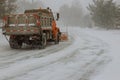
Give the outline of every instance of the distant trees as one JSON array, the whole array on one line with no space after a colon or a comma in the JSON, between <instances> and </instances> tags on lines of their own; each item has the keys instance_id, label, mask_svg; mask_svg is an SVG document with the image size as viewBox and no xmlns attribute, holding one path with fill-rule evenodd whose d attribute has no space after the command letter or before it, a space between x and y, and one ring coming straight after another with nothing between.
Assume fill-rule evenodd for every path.
<instances>
[{"instance_id":1,"label":"distant trees","mask_svg":"<svg viewBox=\"0 0 120 80\"><path fill-rule=\"evenodd\" d=\"M79 1L77 0L78 1L74 1L70 7L68 4L66 4L60 7L59 11L61 16L62 22L67 25L70 26L81 26L83 24L82 20L84 12L83 14L83 11L82 6L81 6Z\"/></svg>"},{"instance_id":2,"label":"distant trees","mask_svg":"<svg viewBox=\"0 0 120 80\"><path fill-rule=\"evenodd\" d=\"M8 14L13 13L16 11L17 7L16 1L18 0L6 0L7 2L6 1L6 6L7 10L6 11Z\"/></svg>"},{"instance_id":3,"label":"distant trees","mask_svg":"<svg viewBox=\"0 0 120 80\"><path fill-rule=\"evenodd\" d=\"M15 0L0 0L0 18L2 18L5 14L9 14L14 12L15 11L17 7L15 3L17 1Z\"/></svg>"},{"instance_id":4,"label":"distant trees","mask_svg":"<svg viewBox=\"0 0 120 80\"><path fill-rule=\"evenodd\" d=\"M116 16L116 18L115 25L116 23L116 28L120 28L120 6L118 6L116 14L115 18Z\"/></svg>"},{"instance_id":5,"label":"distant trees","mask_svg":"<svg viewBox=\"0 0 120 80\"><path fill-rule=\"evenodd\" d=\"M0 0L0 19L5 13L5 0Z\"/></svg>"},{"instance_id":6,"label":"distant trees","mask_svg":"<svg viewBox=\"0 0 120 80\"><path fill-rule=\"evenodd\" d=\"M112 1L114 0L93 0L93 4L89 4L88 10L89 10L92 17L92 19L94 22L96 26L100 26L101 27L110 29L111 28L115 28L116 22L116 16L118 8L119 7L117 7L115 2Z\"/></svg>"}]
</instances>

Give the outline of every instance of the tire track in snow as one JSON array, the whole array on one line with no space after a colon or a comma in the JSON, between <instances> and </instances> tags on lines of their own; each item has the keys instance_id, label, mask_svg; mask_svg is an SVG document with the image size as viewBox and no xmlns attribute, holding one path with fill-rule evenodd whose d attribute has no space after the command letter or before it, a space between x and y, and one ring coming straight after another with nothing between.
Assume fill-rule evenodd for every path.
<instances>
[{"instance_id":1,"label":"tire track in snow","mask_svg":"<svg viewBox=\"0 0 120 80\"><path fill-rule=\"evenodd\" d=\"M4 36L2 35L0 35L0 41L3 40L6 42L3 44L7 46L7 48L3 48L5 49L1 50L2 52L0 55L0 68L5 68L10 66L8 65L10 65L17 62L27 60L25 59L33 58L37 58L49 55L62 49L70 45L71 45L72 41L68 41L67 43L62 42L58 45L50 45L44 50L36 50L32 49L34 50L29 49L25 50L24 49L18 50L8 48L9 46L5 40ZM59 48L56 48L57 47Z\"/></svg>"},{"instance_id":2,"label":"tire track in snow","mask_svg":"<svg viewBox=\"0 0 120 80\"><path fill-rule=\"evenodd\" d=\"M4 56L0 56L0 66L1 64L3 68L4 67L7 65L8 66L9 65L17 62L26 60L30 58L38 58L42 57L47 56L53 53L63 49L68 46L71 45L71 41L67 43L63 43L65 42L58 44L60 45L55 45L49 46L44 50L31 50L25 51L27 50L20 50L22 51L18 50L11 50L7 51L7 54L9 55ZM4 54L3 52L2 54ZM56 48L57 47L59 48ZM3 64L5 65L2 65Z\"/></svg>"},{"instance_id":3,"label":"tire track in snow","mask_svg":"<svg viewBox=\"0 0 120 80\"><path fill-rule=\"evenodd\" d=\"M60 51L54 52L53 54L42 57L38 57L34 59L30 59L16 63L11 66L8 68L4 70L3 70L4 72L1 76L0 74L0 79L13 80L80 80L84 80L87 78L84 76L88 76L89 77L91 70L92 72L94 68L100 66L97 64L103 64L102 61L105 61L106 56L104 54L106 49L104 49L105 47L104 43L99 40L100 39L93 38L89 36L84 34L76 29L71 29L71 31L76 31L70 33L72 37L74 37L75 40L74 41L70 46ZM6 73L12 73L8 75ZM93 42L95 41L96 43ZM45 75L48 74L50 75Z\"/></svg>"}]
</instances>

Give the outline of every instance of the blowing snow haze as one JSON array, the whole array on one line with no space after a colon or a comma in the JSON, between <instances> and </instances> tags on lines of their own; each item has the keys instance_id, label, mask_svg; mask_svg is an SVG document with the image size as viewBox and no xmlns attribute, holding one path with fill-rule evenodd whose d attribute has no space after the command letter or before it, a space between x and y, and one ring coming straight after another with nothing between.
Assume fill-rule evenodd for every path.
<instances>
[{"instance_id":1,"label":"blowing snow haze","mask_svg":"<svg viewBox=\"0 0 120 80\"><path fill-rule=\"evenodd\" d=\"M84 26L91 27L93 23L92 22L91 18L89 14L89 12L86 7L91 3L92 3L93 0L51 0L53 1L49 0L20 0L19 2L18 0L19 6L19 8L17 12L24 12L24 10L29 9L33 9L42 7L43 8L49 7L52 8L53 11L55 12L59 12L60 14L60 23L61 21L64 25L73 26ZM116 1L118 2L119 5L120 1L118 0L113 0Z\"/></svg>"},{"instance_id":2,"label":"blowing snow haze","mask_svg":"<svg viewBox=\"0 0 120 80\"><path fill-rule=\"evenodd\" d=\"M61 18L62 22L63 22L67 25L72 26L78 26L82 24L83 14L84 16L83 11L83 9L79 2L80 1L75 1L71 4L73 5L68 6L70 5L65 4L60 7L59 11L61 15L62 20Z\"/></svg>"},{"instance_id":3,"label":"blowing snow haze","mask_svg":"<svg viewBox=\"0 0 120 80\"><path fill-rule=\"evenodd\" d=\"M38 0L39 1L34 1L32 2L24 0L20 0L16 3L18 3L18 8L17 12L19 13L23 12L22 13L27 9L34 9L39 8L44 6L42 2Z\"/></svg>"},{"instance_id":4,"label":"blowing snow haze","mask_svg":"<svg viewBox=\"0 0 120 80\"><path fill-rule=\"evenodd\" d=\"M60 21L66 25L75 26L79 26L84 24L84 19L85 21L84 17L88 16L89 17L88 15L84 15L85 12L87 12L86 7L91 0L83 1L85 0L74 0L76 1L72 0L64 0L66 1L62 0L51 0L53 1L49 0L22 0L18 1L18 8L20 8L16 11L19 13L24 12L24 10L29 9L33 9L42 7L44 8L48 7L52 8L53 11L61 13L60 14ZM88 20L90 19L85 19Z\"/></svg>"}]
</instances>

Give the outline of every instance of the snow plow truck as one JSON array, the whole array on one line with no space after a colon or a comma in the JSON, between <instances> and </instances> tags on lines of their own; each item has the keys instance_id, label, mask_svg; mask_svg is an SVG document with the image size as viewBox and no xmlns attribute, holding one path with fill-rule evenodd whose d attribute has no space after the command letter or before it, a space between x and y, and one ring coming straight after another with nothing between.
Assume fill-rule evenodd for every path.
<instances>
[{"instance_id":1,"label":"snow plow truck","mask_svg":"<svg viewBox=\"0 0 120 80\"><path fill-rule=\"evenodd\" d=\"M60 39L61 33L59 28L57 27L56 22L59 18L59 13L56 14L56 20L54 17L52 10L49 8L45 9L41 9L41 8L39 9L25 10L24 14L16 14L6 15L3 20L4 20L4 25L2 30L3 34L9 36L9 39L8 39L10 47L14 49L18 49L21 48L23 43L28 44L26 45L37 46L42 49L46 47L48 41L52 41L56 44L58 44Z\"/></svg>"}]
</instances>

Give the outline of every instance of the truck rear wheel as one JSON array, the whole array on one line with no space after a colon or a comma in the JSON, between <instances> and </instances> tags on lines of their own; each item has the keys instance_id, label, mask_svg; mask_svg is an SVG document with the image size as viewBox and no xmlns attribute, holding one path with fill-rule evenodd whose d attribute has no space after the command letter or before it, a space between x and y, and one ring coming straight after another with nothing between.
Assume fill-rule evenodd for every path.
<instances>
[{"instance_id":1,"label":"truck rear wheel","mask_svg":"<svg viewBox=\"0 0 120 80\"><path fill-rule=\"evenodd\" d=\"M22 42L21 41L17 41L17 40L10 37L9 43L11 48L16 49L18 49L22 47Z\"/></svg>"}]
</instances>

